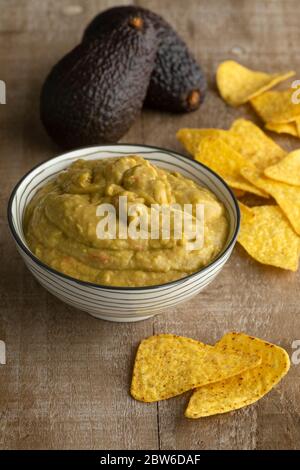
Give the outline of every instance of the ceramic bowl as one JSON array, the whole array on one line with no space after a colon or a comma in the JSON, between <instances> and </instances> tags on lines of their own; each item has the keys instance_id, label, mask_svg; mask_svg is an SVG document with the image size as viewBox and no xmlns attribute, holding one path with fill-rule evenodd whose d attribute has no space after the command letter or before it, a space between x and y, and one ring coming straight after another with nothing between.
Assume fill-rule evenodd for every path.
<instances>
[{"instance_id":1,"label":"ceramic bowl","mask_svg":"<svg viewBox=\"0 0 300 470\"><path fill-rule=\"evenodd\" d=\"M236 241L240 222L240 215L237 202L231 190L221 178L205 166L185 156L170 150L142 145L117 144L96 146L72 151L46 161L30 171L18 182L11 195L8 207L8 219L10 228L18 250L30 271L40 284L56 297L68 304L101 319L119 322L130 322L144 320L190 299L208 286L219 273L230 256ZM221 253L209 264L198 271L181 279L155 286L134 288L102 286L77 280L61 273L51 268L39 260L29 249L24 236L22 224L25 208L36 191L47 182L77 159L85 159L92 160L129 154L139 154L156 165L168 170L179 172L212 191L226 207L229 220L229 231L226 243Z\"/></svg>"}]
</instances>

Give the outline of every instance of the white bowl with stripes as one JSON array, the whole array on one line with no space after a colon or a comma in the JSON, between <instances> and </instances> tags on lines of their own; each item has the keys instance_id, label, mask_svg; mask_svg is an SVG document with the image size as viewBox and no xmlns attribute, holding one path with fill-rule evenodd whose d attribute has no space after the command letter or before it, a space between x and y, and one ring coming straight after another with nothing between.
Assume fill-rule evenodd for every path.
<instances>
[{"instance_id":1,"label":"white bowl with stripes","mask_svg":"<svg viewBox=\"0 0 300 470\"><path fill-rule=\"evenodd\" d=\"M208 168L195 161L173 151L148 146L138 145L118 144L96 146L72 151L49 160L37 166L28 173L18 182L11 195L8 207L8 219L10 228L18 250L30 271L40 284L56 297L74 307L87 312L100 319L119 322L131 322L147 319L168 308L173 307L193 297L209 284L218 274L228 259L236 242L240 221L240 215L237 202L232 192L223 180ZM48 181L79 158L91 160L110 157L116 157L130 154L139 154L156 165L169 170L179 172L211 190L224 204L228 213L230 227L227 241L221 253L211 263L200 270L181 279L161 285L135 288L101 286L77 280L52 269L35 257L28 247L23 232L23 221L24 211L28 203L36 191Z\"/></svg>"}]
</instances>

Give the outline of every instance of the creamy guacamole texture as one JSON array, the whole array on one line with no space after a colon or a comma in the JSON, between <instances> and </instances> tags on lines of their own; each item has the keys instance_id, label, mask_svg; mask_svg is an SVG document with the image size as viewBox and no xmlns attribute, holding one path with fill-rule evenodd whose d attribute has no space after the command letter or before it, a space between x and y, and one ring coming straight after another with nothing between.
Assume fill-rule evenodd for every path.
<instances>
[{"instance_id":1,"label":"creamy guacamole texture","mask_svg":"<svg viewBox=\"0 0 300 470\"><path fill-rule=\"evenodd\" d=\"M148 161L136 155L94 160L78 160L39 190L32 199L26 209L24 220L25 237L32 252L43 262L53 268L74 278L102 285L135 287L162 284L185 276L196 271L210 262L219 254L226 242L228 231L228 221L223 204L208 190L179 174L167 171L153 165ZM111 239L99 239L96 231L100 218L96 211L99 204L110 203L118 210L119 196L127 196L128 205L139 202L149 213L151 204L168 205L176 203L183 209L184 204L193 204L193 211L197 204L204 204L204 244L201 249L187 250L185 237L178 239L172 236L165 240L161 231L155 240L150 237L146 239L119 238Z\"/></svg>"}]
</instances>

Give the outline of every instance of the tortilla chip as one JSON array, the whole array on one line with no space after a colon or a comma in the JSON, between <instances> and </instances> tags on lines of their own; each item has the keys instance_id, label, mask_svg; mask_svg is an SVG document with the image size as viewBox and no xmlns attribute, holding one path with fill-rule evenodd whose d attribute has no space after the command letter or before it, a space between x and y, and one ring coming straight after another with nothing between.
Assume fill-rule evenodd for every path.
<instances>
[{"instance_id":1,"label":"tortilla chip","mask_svg":"<svg viewBox=\"0 0 300 470\"><path fill-rule=\"evenodd\" d=\"M286 157L281 160L276 164L268 167L264 170L265 175L270 178L279 181L294 185L300 186L300 149L298 149L289 153Z\"/></svg>"},{"instance_id":2,"label":"tortilla chip","mask_svg":"<svg viewBox=\"0 0 300 470\"><path fill-rule=\"evenodd\" d=\"M240 146L239 148L235 146L238 141L237 138L231 145L244 156L243 157L251 162L259 169L263 169L276 163L284 157L285 157L286 153L279 145L270 138L257 126L252 121L241 118L234 121L230 129L231 132L240 137Z\"/></svg>"},{"instance_id":3,"label":"tortilla chip","mask_svg":"<svg viewBox=\"0 0 300 470\"><path fill-rule=\"evenodd\" d=\"M278 123L270 122L265 124L265 128L271 131L278 133L284 133L289 134L295 137L299 137L297 128L296 121L291 121L293 122L282 123Z\"/></svg>"},{"instance_id":4,"label":"tortilla chip","mask_svg":"<svg viewBox=\"0 0 300 470\"><path fill-rule=\"evenodd\" d=\"M135 399L145 402L152 402L169 398L180 394L200 385L222 380L226 377L230 377L259 364L261 360L257 354L227 353L213 347L192 339L169 334L162 334L147 338L141 342L136 355L131 387L131 394Z\"/></svg>"},{"instance_id":5,"label":"tortilla chip","mask_svg":"<svg viewBox=\"0 0 300 470\"><path fill-rule=\"evenodd\" d=\"M283 73L269 74L249 69L232 60L227 60L219 65L216 76L217 85L222 98L229 104L233 106L238 106L244 103L268 90L277 84L295 75L294 71Z\"/></svg>"},{"instance_id":6,"label":"tortilla chip","mask_svg":"<svg viewBox=\"0 0 300 470\"><path fill-rule=\"evenodd\" d=\"M252 208L240 202L239 201L239 206L241 213L241 221L243 221L243 217L247 217L247 220L250 221L250 220L255 218L255 215L253 211L252 212Z\"/></svg>"},{"instance_id":7,"label":"tortilla chip","mask_svg":"<svg viewBox=\"0 0 300 470\"><path fill-rule=\"evenodd\" d=\"M275 142L271 139L257 126L252 121L241 118L234 121L230 130L218 129L192 129L184 128L179 130L176 135L178 139L186 149L190 153L194 156L204 138L209 137L220 138L227 144L260 169L262 169L275 163L285 156L286 152Z\"/></svg>"},{"instance_id":8,"label":"tortilla chip","mask_svg":"<svg viewBox=\"0 0 300 470\"><path fill-rule=\"evenodd\" d=\"M299 187L273 180L264 176L260 176L258 171L249 167L250 168L242 168L241 173L249 182L270 194L276 201L289 220L292 226L298 235L300 235L300 192Z\"/></svg>"},{"instance_id":9,"label":"tortilla chip","mask_svg":"<svg viewBox=\"0 0 300 470\"><path fill-rule=\"evenodd\" d=\"M239 189L264 197L268 197L266 193L248 182L240 173L241 169L251 164L250 162L219 138L209 137L202 138L202 140L195 154L195 159L207 166L221 176L231 188Z\"/></svg>"},{"instance_id":10,"label":"tortilla chip","mask_svg":"<svg viewBox=\"0 0 300 470\"><path fill-rule=\"evenodd\" d=\"M252 99L251 103L257 113L258 113L265 123L286 123L291 122L300 117L300 103L298 104L293 103L292 96L295 91L296 90L290 89L282 91L268 91L257 97Z\"/></svg>"},{"instance_id":11,"label":"tortilla chip","mask_svg":"<svg viewBox=\"0 0 300 470\"><path fill-rule=\"evenodd\" d=\"M204 138L209 137L220 138L227 141L228 137L228 131L223 129L205 128L200 129L188 128L183 128L178 130L176 136L179 141L183 146L190 154L194 156L197 151L199 146Z\"/></svg>"},{"instance_id":12,"label":"tortilla chip","mask_svg":"<svg viewBox=\"0 0 300 470\"><path fill-rule=\"evenodd\" d=\"M241 351L248 354L258 353L262 358L261 365L231 378L223 381L218 382L198 388L191 397L184 415L189 418L198 418L227 412L238 409L251 404L263 397L267 393L281 380L288 371L290 366L290 361L287 353L283 348L256 338L247 335L242 333L228 333L216 344L216 348L224 352L232 352Z\"/></svg>"},{"instance_id":13,"label":"tortilla chip","mask_svg":"<svg viewBox=\"0 0 300 470\"><path fill-rule=\"evenodd\" d=\"M270 205L254 207L250 208L240 203L241 217L241 226L238 238L238 242L242 245L249 255L261 263L278 267L284 269L295 271L298 269L298 265L300 250L300 238L294 231L289 222L279 207Z\"/></svg>"}]
</instances>

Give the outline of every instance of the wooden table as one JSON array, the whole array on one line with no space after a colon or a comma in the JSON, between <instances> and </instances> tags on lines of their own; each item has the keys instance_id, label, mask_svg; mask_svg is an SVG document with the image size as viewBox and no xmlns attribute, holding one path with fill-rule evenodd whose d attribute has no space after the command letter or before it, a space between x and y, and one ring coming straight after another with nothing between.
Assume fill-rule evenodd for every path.
<instances>
[{"instance_id":1,"label":"wooden table","mask_svg":"<svg viewBox=\"0 0 300 470\"><path fill-rule=\"evenodd\" d=\"M237 246L231 259L217 279L203 292L191 301L151 320L134 324L115 324L101 321L65 305L44 290L30 275L17 253L7 227L6 206L10 191L19 178L36 164L59 153L44 132L38 117L39 93L42 82L51 66L79 41L85 25L98 11L116 4L127 4L129 0L43 0L0 0L0 78L7 84L7 105L0 105L0 170L1 180L0 339L5 340L7 348L7 364L0 367L0 447L4 449L64 448L141 449L294 449L300 447L300 366L292 365L287 378L266 397L256 404L229 414L193 421L182 417L188 395L155 404L144 404L134 401L128 394L132 364L136 348L140 340L154 333L169 332L193 337L212 344L226 332L232 330L243 331L280 344L292 353L292 341L300 338L299 275L260 265L248 257L241 247ZM179 127L228 127L234 118L245 116L256 119L247 106L237 109L227 107L216 92L214 82L216 68L220 61L231 58L258 69L274 72L294 68L300 75L299 34L300 3L296 0L260 1L198 0L147 0L134 2L158 12L171 22L186 40L204 68L209 79L209 92L205 103L198 112L184 115L172 115L145 111L125 137L123 142L151 144L181 150L174 134ZM284 137L277 140L287 149L298 147L300 142Z\"/></svg>"}]
</instances>

